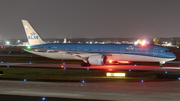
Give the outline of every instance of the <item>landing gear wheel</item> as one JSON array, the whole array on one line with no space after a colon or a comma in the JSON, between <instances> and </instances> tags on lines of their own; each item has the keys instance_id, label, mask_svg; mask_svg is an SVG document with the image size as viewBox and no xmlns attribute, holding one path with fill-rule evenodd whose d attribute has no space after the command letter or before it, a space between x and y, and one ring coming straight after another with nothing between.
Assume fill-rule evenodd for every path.
<instances>
[{"instance_id":1,"label":"landing gear wheel","mask_svg":"<svg viewBox=\"0 0 180 101\"><path fill-rule=\"evenodd\" d=\"M160 63L159 68L162 68L164 66L161 64Z\"/></svg>"}]
</instances>

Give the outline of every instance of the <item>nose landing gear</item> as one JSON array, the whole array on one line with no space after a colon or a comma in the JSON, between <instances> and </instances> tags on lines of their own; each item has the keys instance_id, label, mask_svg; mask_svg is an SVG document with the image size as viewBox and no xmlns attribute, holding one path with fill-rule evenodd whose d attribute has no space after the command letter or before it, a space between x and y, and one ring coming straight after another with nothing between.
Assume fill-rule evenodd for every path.
<instances>
[{"instance_id":1,"label":"nose landing gear","mask_svg":"<svg viewBox=\"0 0 180 101\"><path fill-rule=\"evenodd\" d=\"M163 66L164 63L165 65L165 61L161 61L159 67L160 68L164 67Z\"/></svg>"}]
</instances>

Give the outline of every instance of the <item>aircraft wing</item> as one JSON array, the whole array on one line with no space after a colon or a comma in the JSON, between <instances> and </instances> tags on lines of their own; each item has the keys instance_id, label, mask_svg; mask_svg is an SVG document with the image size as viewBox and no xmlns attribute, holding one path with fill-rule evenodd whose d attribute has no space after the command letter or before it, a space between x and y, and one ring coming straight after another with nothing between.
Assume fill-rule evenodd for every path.
<instances>
[{"instance_id":1,"label":"aircraft wing","mask_svg":"<svg viewBox=\"0 0 180 101\"><path fill-rule=\"evenodd\" d=\"M180 61L168 61L165 63L169 63L180 64Z\"/></svg>"},{"instance_id":2,"label":"aircraft wing","mask_svg":"<svg viewBox=\"0 0 180 101\"><path fill-rule=\"evenodd\" d=\"M48 53L53 52L58 52L60 54L69 54L75 57L76 58L81 58L83 60L88 58L89 56L101 54L108 56L111 56L113 54L109 53L95 53L85 52L71 51L65 50L51 49L37 48L33 48L32 47L33 51L37 51L38 52L39 51L50 52Z\"/></svg>"}]
</instances>

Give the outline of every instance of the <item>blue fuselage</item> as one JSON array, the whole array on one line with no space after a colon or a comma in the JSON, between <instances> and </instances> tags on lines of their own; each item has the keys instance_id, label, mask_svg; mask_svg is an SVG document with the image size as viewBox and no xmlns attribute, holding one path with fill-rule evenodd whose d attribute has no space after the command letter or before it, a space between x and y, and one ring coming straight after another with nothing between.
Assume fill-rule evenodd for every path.
<instances>
[{"instance_id":1,"label":"blue fuselage","mask_svg":"<svg viewBox=\"0 0 180 101\"><path fill-rule=\"evenodd\" d=\"M153 45L143 45L145 46L140 45L124 44L80 44L62 43L53 43L51 44L46 44L31 46L33 48L43 49L43 51L51 50L58 51L65 51L76 52L93 53L110 54L125 54L138 55L154 57L165 58L176 58L176 56L167 48L161 46Z\"/></svg>"}]
</instances>

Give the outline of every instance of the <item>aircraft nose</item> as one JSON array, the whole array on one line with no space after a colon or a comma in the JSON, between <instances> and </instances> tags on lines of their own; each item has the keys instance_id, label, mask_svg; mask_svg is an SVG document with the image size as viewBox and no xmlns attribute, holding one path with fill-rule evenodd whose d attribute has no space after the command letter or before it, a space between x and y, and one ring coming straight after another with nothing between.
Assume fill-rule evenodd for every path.
<instances>
[{"instance_id":1,"label":"aircraft nose","mask_svg":"<svg viewBox=\"0 0 180 101\"><path fill-rule=\"evenodd\" d=\"M175 58L176 60L176 56L173 52L171 55L171 58Z\"/></svg>"}]
</instances>

